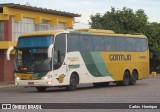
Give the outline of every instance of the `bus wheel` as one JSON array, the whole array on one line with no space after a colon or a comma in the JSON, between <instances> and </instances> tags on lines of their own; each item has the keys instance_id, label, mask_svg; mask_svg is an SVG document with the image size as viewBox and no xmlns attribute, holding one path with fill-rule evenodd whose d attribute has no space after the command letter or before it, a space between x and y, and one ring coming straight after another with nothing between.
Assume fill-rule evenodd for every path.
<instances>
[{"instance_id":1,"label":"bus wheel","mask_svg":"<svg viewBox=\"0 0 160 112\"><path fill-rule=\"evenodd\" d=\"M137 71L134 70L132 73L131 77L130 78L130 85L135 85L136 83L137 78L138 80L138 75Z\"/></svg>"},{"instance_id":2,"label":"bus wheel","mask_svg":"<svg viewBox=\"0 0 160 112\"><path fill-rule=\"evenodd\" d=\"M48 88L46 87L36 87L36 88L39 92L43 92Z\"/></svg>"},{"instance_id":3,"label":"bus wheel","mask_svg":"<svg viewBox=\"0 0 160 112\"><path fill-rule=\"evenodd\" d=\"M124 74L123 81L120 82L120 85L124 86L128 86L130 81L130 77L129 72L125 71Z\"/></svg>"},{"instance_id":4,"label":"bus wheel","mask_svg":"<svg viewBox=\"0 0 160 112\"><path fill-rule=\"evenodd\" d=\"M109 85L109 82L103 82L101 83L94 83L92 84L96 87L104 87Z\"/></svg>"},{"instance_id":5,"label":"bus wheel","mask_svg":"<svg viewBox=\"0 0 160 112\"><path fill-rule=\"evenodd\" d=\"M66 89L70 91L73 91L77 89L77 86L79 81L78 77L74 74L72 74L70 78L70 85L66 86Z\"/></svg>"}]
</instances>

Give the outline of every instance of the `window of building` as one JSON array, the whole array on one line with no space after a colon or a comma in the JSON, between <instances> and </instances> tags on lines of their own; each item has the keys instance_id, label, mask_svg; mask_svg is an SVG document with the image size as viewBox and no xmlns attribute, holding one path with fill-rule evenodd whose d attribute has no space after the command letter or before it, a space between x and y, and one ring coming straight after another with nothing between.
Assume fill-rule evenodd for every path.
<instances>
[{"instance_id":1,"label":"window of building","mask_svg":"<svg viewBox=\"0 0 160 112\"><path fill-rule=\"evenodd\" d=\"M4 39L4 21L0 21L0 41L3 41Z\"/></svg>"},{"instance_id":2,"label":"window of building","mask_svg":"<svg viewBox=\"0 0 160 112\"><path fill-rule=\"evenodd\" d=\"M23 20L22 21L18 21L18 22L13 19L15 18L12 18L12 41L17 41L19 36L20 35L24 33L31 32L35 31L34 20L30 18L23 18Z\"/></svg>"},{"instance_id":3,"label":"window of building","mask_svg":"<svg viewBox=\"0 0 160 112\"><path fill-rule=\"evenodd\" d=\"M55 26L51 26L48 20L42 20L42 23L38 24L35 24L35 31L39 31L50 30L55 30L57 28Z\"/></svg>"},{"instance_id":4,"label":"window of building","mask_svg":"<svg viewBox=\"0 0 160 112\"><path fill-rule=\"evenodd\" d=\"M60 21L56 27L56 29L58 29L62 30L66 29L65 24L66 23L61 22Z\"/></svg>"},{"instance_id":5,"label":"window of building","mask_svg":"<svg viewBox=\"0 0 160 112\"><path fill-rule=\"evenodd\" d=\"M58 25L56 26L52 26L50 25L50 21L46 20L42 20L42 23L38 24L35 24L35 31L39 31L52 30L62 29L63 31L65 28L65 23L58 23Z\"/></svg>"},{"instance_id":6,"label":"window of building","mask_svg":"<svg viewBox=\"0 0 160 112\"><path fill-rule=\"evenodd\" d=\"M34 23L34 19L30 18L23 18L23 19L22 21L18 21L18 22L14 20L14 16L12 19L12 41L17 41L19 36L19 35L30 32L39 31L50 30L65 29L65 23L58 23L58 25L56 26L51 26L49 21L47 20L42 20L42 23L38 24L36 24Z\"/></svg>"}]
</instances>

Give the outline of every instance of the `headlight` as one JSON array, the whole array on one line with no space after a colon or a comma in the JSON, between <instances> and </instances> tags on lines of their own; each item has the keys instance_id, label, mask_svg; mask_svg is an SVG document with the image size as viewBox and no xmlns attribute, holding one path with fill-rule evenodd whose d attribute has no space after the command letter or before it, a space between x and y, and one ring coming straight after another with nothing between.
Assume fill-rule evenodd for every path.
<instances>
[{"instance_id":1,"label":"headlight","mask_svg":"<svg viewBox=\"0 0 160 112\"><path fill-rule=\"evenodd\" d=\"M52 81L46 83L50 85L51 83L52 85Z\"/></svg>"},{"instance_id":2,"label":"headlight","mask_svg":"<svg viewBox=\"0 0 160 112\"><path fill-rule=\"evenodd\" d=\"M20 80L20 78L18 77L16 77L16 80Z\"/></svg>"},{"instance_id":3,"label":"headlight","mask_svg":"<svg viewBox=\"0 0 160 112\"><path fill-rule=\"evenodd\" d=\"M50 79L52 76L53 75L48 75L41 78L45 80L47 79Z\"/></svg>"}]
</instances>

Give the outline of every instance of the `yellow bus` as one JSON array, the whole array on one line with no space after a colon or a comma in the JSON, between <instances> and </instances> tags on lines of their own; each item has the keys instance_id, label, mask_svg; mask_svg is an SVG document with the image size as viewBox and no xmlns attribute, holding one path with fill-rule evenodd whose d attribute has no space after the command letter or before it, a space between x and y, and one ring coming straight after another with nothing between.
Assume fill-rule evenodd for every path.
<instances>
[{"instance_id":1,"label":"yellow bus","mask_svg":"<svg viewBox=\"0 0 160 112\"><path fill-rule=\"evenodd\" d=\"M140 80L149 77L149 56L148 43L147 38L143 35L117 34L112 31L108 30L88 29L81 29L74 31L59 30L51 31L42 31L24 34L19 37L18 41L17 46L13 46L8 49L7 54L7 59L10 60L10 53L14 48L16 52L15 57L15 84L18 86L32 87L36 87L38 91L45 91L49 87L56 86L61 86L65 87L69 90L76 90L78 84L89 83L93 83L94 86L107 86L110 82L114 82L120 85L127 86L136 84L136 80Z\"/></svg>"}]
</instances>

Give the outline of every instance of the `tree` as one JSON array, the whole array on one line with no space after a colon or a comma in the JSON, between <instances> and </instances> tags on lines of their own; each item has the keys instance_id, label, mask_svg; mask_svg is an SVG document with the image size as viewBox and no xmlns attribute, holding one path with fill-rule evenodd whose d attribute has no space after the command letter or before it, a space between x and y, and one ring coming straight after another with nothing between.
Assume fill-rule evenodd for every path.
<instances>
[{"instance_id":1,"label":"tree","mask_svg":"<svg viewBox=\"0 0 160 112\"><path fill-rule=\"evenodd\" d=\"M149 45L150 51L150 63L151 71L155 71L158 66L160 66L160 23L158 23L152 22L154 23L149 23L146 27L144 31L144 33L148 38Z\"/></svg>"},{"instance_id":2,"label":"tree","mask_svg":"<svg viewBox=\"0 0 160 112\"><path fill-rule=\"evenodd\" d=\"M111 11L107 11L104 15L101 16L98 12L96 15L92 15L90 16L91 20L90 24L91 26L91 28L99 29L103 29L112 30L117 33L125 33L123 34L129 33L133 34L138 33L143 33L143 31L146 25L147 25L147 21L148 19L145 13L144 14L144 10L141 9L137 10L134 14L133 10L125 7L121 10L115 10L114 6L113 8L112 6Z\"/></svg>"},{"instance_id":3,"label":"tree","mask_svg":"<svg viewBox=\"0 0 160 112\"><path fill-rule=\"evenodd\" d=\"M150 65L152 69L150 70L155 70L157 66L160 66L160 23L150 23L149 24L147 15L144 12L144 10L140 9L134 12L132 9L124 7L122 10L117 9L117 10L113 7L112 6L111 11L107 11L104 15L100 15L98 12L96 15L92 15L90 16L91 22L90 21L91 28L100 29L112 30L117 33L121 33L125 34L128 33L133 34L142 33L148 37L149 46L150 52L150 60L151 64Z\"/></svg>"}]
</instances>

